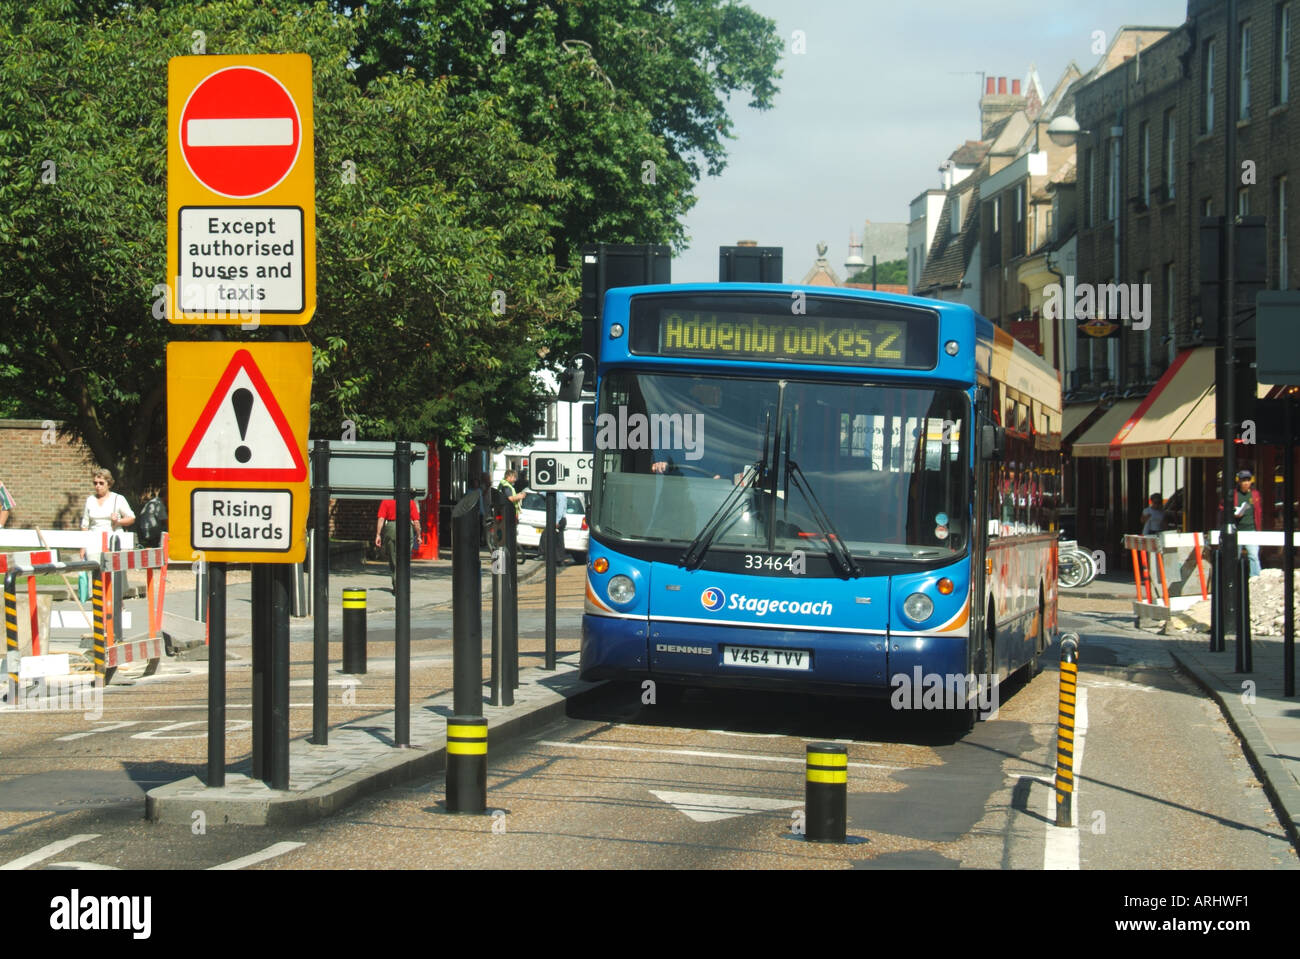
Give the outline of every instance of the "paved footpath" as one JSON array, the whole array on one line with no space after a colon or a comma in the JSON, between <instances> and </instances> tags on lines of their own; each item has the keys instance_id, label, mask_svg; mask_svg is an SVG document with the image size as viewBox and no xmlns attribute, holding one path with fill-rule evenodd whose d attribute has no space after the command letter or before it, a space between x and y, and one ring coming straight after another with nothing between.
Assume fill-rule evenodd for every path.
<instances>
[{"instance_id":1,"label":"paved footpath","mask_svg":"<svg viewBox=\"0 0 1300 959\"><path fill-rule=\"evenodd\" d=\"M1136 629L1129 625L1128 631L1159 646L1215 700L1241 742L1293 844L1300 850L1300 696L1284 696L1284 645L1281 637L1253 637L1252 642L1252 672L1236 673L1236 639L1230 634L1224 652L1210 653L1209 634L1189 631L1161 635L1152 629ZM1088 608L1131 606L1136 591L1132 578L1113 574L1098 578L1085 587L1061 591L1062 601L1085 600Z\"/></svg>"},{"instance_id":2,"label":"paved footpath","mask_svg":"<svg viewBox=\"0 0 1300 959\"><path fill-rule=\"evenodd\" d=\"M410 780L431 776L445 768L446 725L452 711L452 655L421 656L420 686L437 691L426 698L412 698L410 713L410 747L394 748L395 714L391 709L330 727L327 745L315 745L309 735L290 740L290 789L278 791L234 768L248 769L246 758L227 755L225 786L209 789L199 775L154 788L147 794L146 815L154 821L190 824L195 810L202 810L208 823L285 824L305 822L329 815L361 796ZM577 680L576 642L567 635L555 671L523 665L512 706L487 706L487 683L481 713L488 720L490 749L563 716L568 698L593 686ZM390 649L396 601L385 564L367 563L329 574L331 642L340 641L343 588L366 588L372 658ZM163 627L182 648L182 658L206 659L202 624L194 621L195 597L188 565L169 572ZM449 558L411 563L410 606L413 620L449 608L452 600L452 563ZM230 666L245 664L251 652L251 587L247 570L231 570L227 588L227 638ZM521 608L521 664L540 660L543 643L533 628L541 614ZM484 654L490 653L491 589L488 554L482 554ZM312 618L292 619L289 636L300 660L313 635ZM55 631L52 652L71 651L80 647L79 631ZM519 566L519 583L540 582L546 570L535 560ZM124 605L138 625L147 620L144 599L129 599ZM341 673L335 658L328 677L332 688L354 681ZM59 602L57 609L75 608L75 603ZM134 572L131 583L144 579Z\"/></svg>"}]
</instances>

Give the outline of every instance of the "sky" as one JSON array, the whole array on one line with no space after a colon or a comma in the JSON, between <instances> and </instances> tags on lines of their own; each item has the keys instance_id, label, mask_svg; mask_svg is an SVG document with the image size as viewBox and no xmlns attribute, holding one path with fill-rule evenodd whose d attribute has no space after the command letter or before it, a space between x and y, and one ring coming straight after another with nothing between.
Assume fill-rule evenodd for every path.
<instances>
[{"instance_id":1,"label":"sky","mask_svg":"<svg viewBox=\"0 0 1300 959\"><path fill-rule=\"evenodd\" d=\"M984 4L960 0L746 0L749 7L774 20L785 43L780 90L770 111L747 108L747 97L733 98L734 140L729 143L728 164L719 177L703 177L695 190L699 201L685 218L690 247L673 259L672 282L717 281L718 247L746 239L784 248L784 281L797 283L814 263L818 241L828 243L828 259L843 280L850 230L860 235L864 221L907 223L910 201L926 189L940 187L938 165L965 140L979 138L980 73L1022 80L1035 64L1046 96L1072 60L1086 73L1100 58L1092 52L1095 31L1104 31L1106 44L1121 26L1177 26L1186 19L1186 0L993 0ZM806 53L792 53L792 34L803 31Z\"/></svg>"}]
</instances>

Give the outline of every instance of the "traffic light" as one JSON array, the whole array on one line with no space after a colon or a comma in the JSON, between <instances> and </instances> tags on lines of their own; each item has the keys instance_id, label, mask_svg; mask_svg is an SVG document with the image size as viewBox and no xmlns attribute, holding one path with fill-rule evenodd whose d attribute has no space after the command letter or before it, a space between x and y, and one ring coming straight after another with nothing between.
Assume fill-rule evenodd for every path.
<instances>
[{"instance_id":1,"label":"traffic light","mask_svg":"<svg viewBox=\"0 0 1300 959\"><path fill-rule=\"evenodd\" d=\"M491 549L501 548L505 545L506 535L506 524L505 509L511 505L504 492L494 487L491 491L491 510L489 524L488 544Z\"/></svg>"},{"instance_id":2,"label":"traffic light","mask_svg":"<svg viewBox=\"0 0 1300 959\"><path fill-rule=\"evenodd\" d=\"M783 283L783 247L733 246L720 246L719 251L719 282L744 282Z\"/></svg>"},{"instance_id":3,"label":"traffic light","mask_svg":"<svg viewBox=\"0 0 1300 959\"><path fill-rule=\"evenodd\" d=\"M651 284L666 284L671 282L671 250L666 244L620 244L598 243L585 245L581 248L582 264L582 284L580 306L583 324L582 351L599 360L599 344L598 329L606 290L617 287Z\"/></svg>"},{"instance_id":4,"label":"traffic light","mask_svg":"<svg viewBox=\"0 0 1300 959\"><path fill-rule=\"evenodd\" d=\"M1236 325L1233 336L1253 343L1255 339L1255 304L1257 292L1265 288L1267 279L1267 247L1266 218L1262 216L1243 216L1237 218L1234 230L1234 293ZM1224 338L1222 319L1223 310L1222 257L1224 217L1202 217L1200 227L1199 266L1202 324L1201 333L1205 343L1222 343Z\"/></svg>"},{"instance_id":5,"label":"traffic light","mask_svg":"<svg viewBox=\"0 0 1300 959\"><path fill-rule=\"evenodd\" d=\"M1215 348L1216 376L1216 437L1230 442L1241 438L1240 424L1249 419L1257 424L1255 442L1267 442L1259 438L1257 407L1257 381L1254 367L1255 350L1253 345L1237 345L1234 351L1236 361L1234 371L1234 400L1233 419L1239 427L1229 436L1225 428L1227 418L1224 400L1226 394L1222 387L1224 381L1224 347Z\"/></svg>"}]
</instances>

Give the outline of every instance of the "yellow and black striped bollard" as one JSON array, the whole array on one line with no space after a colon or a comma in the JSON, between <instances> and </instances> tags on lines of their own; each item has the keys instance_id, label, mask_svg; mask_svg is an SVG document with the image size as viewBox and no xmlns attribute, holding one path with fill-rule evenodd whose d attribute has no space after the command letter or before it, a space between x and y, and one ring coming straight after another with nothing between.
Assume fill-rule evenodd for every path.
<instances>
[{"instance_id":1,"label":"yellow and black striped bollard","mask_svg":"<svg viewBox=\"0 0 1300 959\"><path fill-rule=\"evenodd\" d=\"M97 574L92 577L93 643L92 655L94 670L94 677L96 685L103 685L105 674L105 638L103 577Z\"/></svg>"},{"instance_id":2,"label":"yellow and black striped bollard","mask_svg":"<svg viewBox=\"0 0 1300 959\"><path fill-rule=\"evenodd\" d=\"M18 630L15 577L12 572L5 576L4 585L5 627L6 639L7 698L8 703L11 707L17 704L19 659Z\"/></svg>"},{"instance_id":3,"label":"yellow and black striped bollard","mask_svg":"<svg viewBox=\"0 0 1300 959\"><path fill-rule=\"evenodd\" d=\"M1073 764L1074 760L1075 725L1077 682L1078 634L1066 634L1062 640L1061 649L1057 763L1055 784L1056 794L1056 826L1067 827L1072 826L1072 795L1074 788Z\"/></svg>"},{"instance_id":4,"label":"yellow and black striped bollard","mask_svg":"<svg viewBox=\"0 0 1300 959\"><path fill-rule=\"evenodd\" d=\"M342 625L343 631L341 672L345 674L365 674L367 670L366 648L367 636L367 591L363 588L344 588L342 595Z\"/></svg>"},{"instance_id":5,"label":"yellow and black striped bollard","mask_svg":"<svg viewBox=\"0 0 1300 959\"><path fill-rule=\"evenodd\" d=\"M486 775L488 727L484 717L453 716L448 719L447 736L446 808L449 813L486 813Z\"/></svg>"},{"instance_id":6,"label":"yellow and black striped bollard","mask_svg":"<svg viewBox=\"0 0 1300 959\"><path fill-rule=\"evenodd\" d=\"M828 743L815 743L806 746L806 774L805 795L806 839L814 842L844 843L846 839L847 747Z\"/></svg>"}]
</instances>

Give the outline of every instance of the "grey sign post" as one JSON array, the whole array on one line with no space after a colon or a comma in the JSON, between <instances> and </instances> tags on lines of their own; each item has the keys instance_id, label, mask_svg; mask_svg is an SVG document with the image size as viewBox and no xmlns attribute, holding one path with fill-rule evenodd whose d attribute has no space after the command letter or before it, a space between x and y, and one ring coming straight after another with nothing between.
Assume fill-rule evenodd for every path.
<instances>
[{"instance_id":1,"label":"grey sign post","mask_svg":"<svg viewBox=\"0 0 1300 959\"><path fill-rule=\"evenodd\" d=\"M556 532L556 492L589 492L592 487L594 453L577 451L533 450L529 457L530 471L529 486L535 491L546 493L546 533L543 540L546 566L545 589L545 669L555 669L556 632L555 563L556 554L563 551L563 543L556 540L563 535Z\"/></svg>"},{"instance_id":2,"label":"grey sign post","mask_svg":"<svg viewBox=\"0 0 1300 959\"><path fill-rule=\"evenodd\" d=\"M330 496L335 499L388 499L394 496L394 460L397 446L396 442L330 440L327 444L329 448L329 464ZM411 468L410 491L412 499L421 499L428 495L428 470L420 468L428 459L427 444L411 442Z\"/></svg>"}]
</instances>

